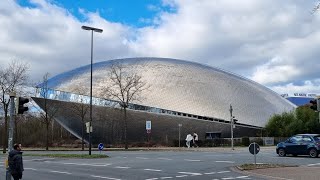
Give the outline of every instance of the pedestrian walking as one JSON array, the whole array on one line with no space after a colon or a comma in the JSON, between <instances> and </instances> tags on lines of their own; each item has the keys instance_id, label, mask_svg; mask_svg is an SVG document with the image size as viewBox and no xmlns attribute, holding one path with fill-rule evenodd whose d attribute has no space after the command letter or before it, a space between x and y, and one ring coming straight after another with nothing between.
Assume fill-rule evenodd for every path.
<instances>
[{"instance_id":1,"label":"pedestrian walking","mask_svg":"<svg viewBox=\"0 0 320 180\"><path fill-rule=\"evenodd\" d=\"M193 135L193 146L196 147L194 146L199 147L198 144L198 134L194 132Z\"/></svg>"},{"instance_id":2,"label":"pedestrian walking","mask_svg":"<svg viewBox=\"0 0 320 180\"><path fill-rule=\"evenodd\" d=\"M185 141L186 139L186 144L189 149L190 147L190 143L193 139L193 136L190 134L187 135Z\"/></svg>"},{"instance_id":3,"label":"pedestrian walking","mask_svg":"<svg viewBox=\"0 0 320 180\"><path fill-rule=\"evenodd\" d=\"M19 144L14 144L13 150L9 152L9 156L8 159L10 172L14 180L17 180L22 179L22 172L24 171L23 164L22 154L21 150L22 150L20 142Z\"/></svg>"}]
</instances>

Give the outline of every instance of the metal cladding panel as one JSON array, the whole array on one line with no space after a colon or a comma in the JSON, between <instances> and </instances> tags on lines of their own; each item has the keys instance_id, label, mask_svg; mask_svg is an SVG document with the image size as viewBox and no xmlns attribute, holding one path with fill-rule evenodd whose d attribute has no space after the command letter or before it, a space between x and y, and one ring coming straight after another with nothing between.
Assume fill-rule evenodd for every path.
<instances>
[{"instance_id":1,"label":"metal cladding panel","mask_svg":"<svg viewBox=\"0 0 320 180\"><path fill-rule=\"evenodd\" d=\"M296 106L269 89L257 83L250 80L222 70L220 69L196 63L174 59L156 58L128 58L95 63L93 66L93 96L97 97L101 97L100 93L102 88L107 83L110 66L114 63L120 63L131 67L130 71L134 72L142 76L142 80L150 86L148 90L142 92L140 102L133 102L138 104L202 116L206 116L216 118L230 120L230 115L229 108L231 103L233 107L233 114L240 123L263 127L269 118L274 114L283 112L293 110ZM90 83L90 65L87 65L61 74L50 79L48 83L49 88L70 92L74 91L75 87L80 85L87 88L87 95L89 95Z\"/></svg>"}]
</instances>

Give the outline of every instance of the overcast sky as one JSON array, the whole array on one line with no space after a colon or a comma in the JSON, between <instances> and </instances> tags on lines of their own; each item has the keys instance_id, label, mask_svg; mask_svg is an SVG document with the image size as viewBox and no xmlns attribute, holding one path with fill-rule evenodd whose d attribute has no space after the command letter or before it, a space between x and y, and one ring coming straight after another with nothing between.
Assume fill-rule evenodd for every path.
<instances>
[{"instance_id":1,"label":"overcast sky","mask_svg":"<svg viewBox=\"0 0 320 180\"><path fill-rule=\"evenodd\" d=\"M311 13L318 1L314 0L152 0L26 0L0 0L0 61L2 66L13 60L18 60L28 62L30 66L30 78L34 81L39 81L47 71L53 76L90 63L90 33L81 29L82 24L104 29L102 34L94 33L94 61L96 62L118 58L147 56L173 58L197 62L226 70L248 78L262 84L279 93L320 93L320 45L320 11Z\"/></svg>"}]
</instances>

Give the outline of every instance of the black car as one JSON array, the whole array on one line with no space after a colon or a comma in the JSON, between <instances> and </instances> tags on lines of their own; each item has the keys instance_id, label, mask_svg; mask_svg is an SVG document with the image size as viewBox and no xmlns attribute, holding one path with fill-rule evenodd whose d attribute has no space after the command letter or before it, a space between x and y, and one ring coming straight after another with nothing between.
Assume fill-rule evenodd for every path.
<instances>
[{"instance_id":1,"label":"black car","mask_svg":"<svg viewBox=\"0 0 320 180\"><path fill-rule=\"evenodd\" d=\"M291 137L285 141L283 142L278 143L276 149L277 154L282 157L286 156L288 154L292 154L293 156L302 155L308 155L313 158L318 157L318 156L320 152L320 134L298 134Z\"/></svg>"}]
</instances>

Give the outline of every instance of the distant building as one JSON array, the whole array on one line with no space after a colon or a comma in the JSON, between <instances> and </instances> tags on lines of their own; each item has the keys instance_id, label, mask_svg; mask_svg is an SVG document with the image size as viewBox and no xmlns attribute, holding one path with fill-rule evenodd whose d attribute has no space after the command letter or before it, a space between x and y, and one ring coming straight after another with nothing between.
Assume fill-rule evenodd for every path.
<instances>
[{"instance_id":1,"label":"distant building","mask_svg":"<svg viewBox=\"0 0 320 180\"><path fill-rule=\"evenodd\" d=\"M314 93L285 93L287 94L282 94L280 95L294 104L298 106L302 106L311 102L309 101L312 100L318 96L320 96Z\"/></svg>"}]
</instances>

